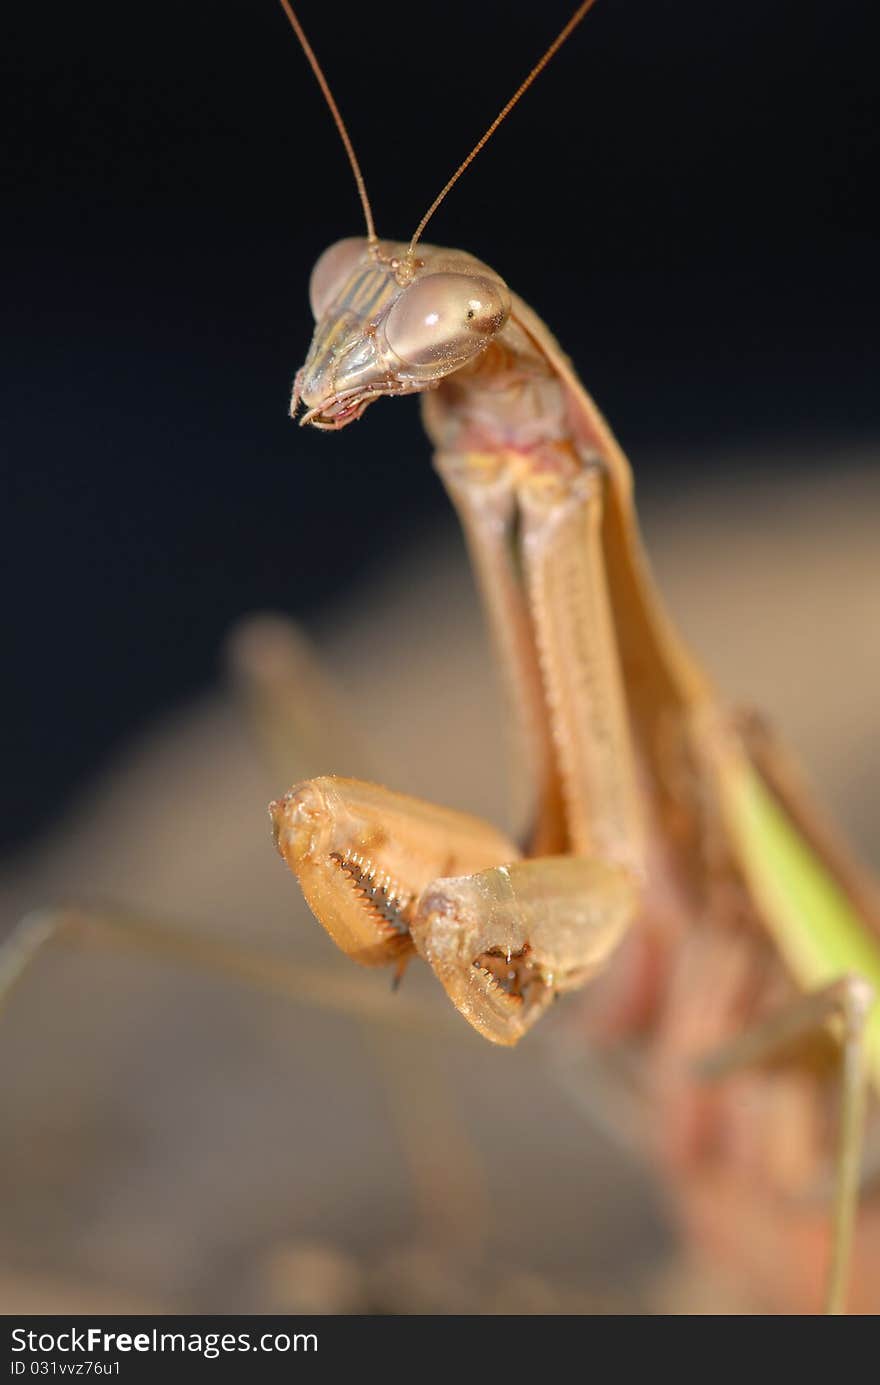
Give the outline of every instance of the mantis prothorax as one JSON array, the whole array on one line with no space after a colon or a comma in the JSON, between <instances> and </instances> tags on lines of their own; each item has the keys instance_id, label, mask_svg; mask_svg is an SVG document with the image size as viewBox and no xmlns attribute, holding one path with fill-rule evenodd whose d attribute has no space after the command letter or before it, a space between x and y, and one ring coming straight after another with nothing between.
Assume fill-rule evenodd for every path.
<instances>
[{"instance_id":1,"label":"mantis prothorax","mask_svg":"<svg viewBox=\"0 0 880 1385\"><path fill-rule=\"evenodd\" d=\"M401 965L415 952L429 963L458 1009L481 1034L500 1045L519 1042L555 998L616 967L620 1029L636 1037L662 1090L675 1086L668 1054L714 1077L772 1059L837 1027L843 1060L828 1308L842 1309L858 1185L865 1078L880 1089L880 1011L871 1007L880 976L875 893L797 792L784 760L763 732L728 713L664 613L642 553L628 462L549 330L490 267L466 253L421 244L426 216L409 244L378 240L354 152L319 68L287 0L282 1L326 93L352 162L367 217L367 238L343 240L322 255L310 279L316 334L295 386L292 412L317 428L341 429L381 395L419 393L437 467L463 525L527 766L532 813L526 840L516 845L488 824L365 783L330 777L297 785L271 808L276 840L318 918L348 955L366 965ZM706 1054L676 1040L671 1012L685 975L695 987L719 986L711 1016L699 1029ZM588 9L584 3L477 146L475 153Z\"/></svg>"}]
</instances>

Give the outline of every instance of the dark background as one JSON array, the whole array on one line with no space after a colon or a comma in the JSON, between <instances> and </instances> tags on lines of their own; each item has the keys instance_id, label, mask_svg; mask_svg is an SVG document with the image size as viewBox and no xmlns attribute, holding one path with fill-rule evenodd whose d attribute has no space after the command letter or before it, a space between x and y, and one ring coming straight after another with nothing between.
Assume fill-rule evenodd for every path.
<instances>
[{"instance_id":1,"label":"dark background","mask_svg":"<svg viewBox=\"0 0 880 1385\"><path fill-rule=\"evenodd\" d=\"M2 838L11 845L58 815L73 791L134 729L214 677L222 637L237 614L271 605L307 617L447 514L411 401L376 406L364 423L333 438L296 430L286 417L288 390L311 333L305 295L310 264L329 241L359 231L359 210L343 152L296 42L274 0L204 4L30 5L5 20L0 73L7 139L3 384L4 737ZM827 442L876 436L875 357L876 52L865 3L771 0L753 6L603 0L439 213L428 238L468 249L491 262L554 328L617 429L646 490L671 480L638 463L640 453L680 459L676 486L721 450L777 440L821 466ZM303 0L301 11L360 150L381 234L403 237L570 12L568 4L321 5Z\"/></svg>"}]
</instances>

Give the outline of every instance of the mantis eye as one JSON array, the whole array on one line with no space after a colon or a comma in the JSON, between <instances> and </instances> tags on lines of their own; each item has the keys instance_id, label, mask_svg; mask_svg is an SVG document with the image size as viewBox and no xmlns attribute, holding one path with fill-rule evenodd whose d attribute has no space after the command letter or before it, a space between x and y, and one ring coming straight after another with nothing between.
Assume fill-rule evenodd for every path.
<instances>
[{"instance_id":1,"label":"mantis eye","mask_svg":"<svg viewBox=\"0 0 880 1385\"><path fill-rule=\"evenodd\" d=\"M412 367L453 366L468 360L484 348L492 337L504 324L509 312L509 301L502 282L465 274L435 273L418 280L407 288L392 306L385 323L385 336L388 347L404 364Z\"/></svg>"},{"instance_id":2,"label":"mantis eye","mask_svg":"<svg viewBox=\"0 0 880 1385\"><path fill-rule=\"evenodd\" d=\"M315 265L310 278L309 293L311 309L316 321L320 320L344 287L351 276L358 261L366 253L367 241L363 238L347 238L332 245L321 255Z\"/></svg>"}]
</instances>

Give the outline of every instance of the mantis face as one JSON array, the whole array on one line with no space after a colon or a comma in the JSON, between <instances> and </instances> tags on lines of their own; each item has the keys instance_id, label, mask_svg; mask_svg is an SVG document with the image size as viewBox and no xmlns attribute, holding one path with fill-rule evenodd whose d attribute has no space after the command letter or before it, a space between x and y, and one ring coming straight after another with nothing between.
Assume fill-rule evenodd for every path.
<instances>
[{"instance_id":1,"label":"mantis face","mask_svg":"<svg viewBox=\"0 0 880 1385\"><path fill-rule=\"evenodd\" d=\"M441 379L478 358L505 324L510 310L510 296L504 281L483 263L464 253L420 245L418 255L408 258L406 245L386 243L371 246L365 238L353 238L333 244L317 261L310 283L311 305L317 324L305 365L296 377L291 412L295 416L301 402L307 407L301 422L325 429L337 429L356 419L378 396L405 394L433 389Z\"/></svg>"}]
</instances>

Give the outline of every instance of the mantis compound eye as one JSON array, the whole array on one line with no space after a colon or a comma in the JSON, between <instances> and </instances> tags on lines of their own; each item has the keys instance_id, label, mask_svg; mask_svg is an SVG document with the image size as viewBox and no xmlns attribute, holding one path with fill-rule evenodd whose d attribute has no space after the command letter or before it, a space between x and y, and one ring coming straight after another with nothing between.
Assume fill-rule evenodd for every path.
<instances>
[{"instance_id":1,"label":"mantis compound eye","mask_svg":"<svg viewBox=\"0 0 880 1385\"><path fill-rule=\"evenodd\" d=\"M417 280L402 293L390 309L385 322L385 338L388 349L406 366L416 369L457 366L478 354L504 325L510 309L509 297L502 282L466 274L435 273Z\"/></svg>"},{"instance_id":2,"label":"mantis compound eye","mask_svg":"<svg viewBox=\"0 0 880 1385\"><path fill-rule=\"evenodd\" d=\"M357 237L342 240L329 247L318 259L311 274L309 289L310 306L314 317L318 322L338 296L353 273L358 262L366 253L368 244L365 238Z\"/></svg>"}]
</instances>

